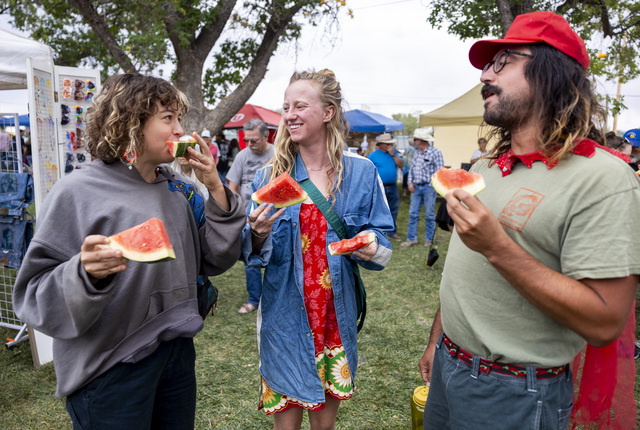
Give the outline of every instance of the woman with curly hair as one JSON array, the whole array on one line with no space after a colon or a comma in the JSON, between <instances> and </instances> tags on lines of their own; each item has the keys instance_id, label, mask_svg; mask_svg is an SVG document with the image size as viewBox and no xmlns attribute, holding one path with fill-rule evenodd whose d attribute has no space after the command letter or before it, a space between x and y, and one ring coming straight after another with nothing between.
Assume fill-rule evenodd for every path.
<instances>
[{"instance_id":1,"label":"woman with curly hair","mask_svg":"<svg viewBox=\"0 0 640 430\"><path fill-rule=\"evenodd\" d=\"M327 245L340 239L312 200L277 210L270 204L248 206L248 222L243 232L243 254L248 266L266 267L258 315L258 331L262 388L260 404L267 414L274 414L274 429L300 429L303 417L303 410L307 410L312 430L334 428L340 402L352 396L357 365L357 308L354 275L350 259L367 269L382 270L390 259L392 250L385 232L393 230L393 222L376 168L369 160L345 151L346 123L341 105L341 89L332 71L294 73L284 94L283 115L274 146L274 157L266 167L258 171L252 185L253 191L286 171L301 181L308 178L328 202L346 228L348 237L374 232L377 240L353 255L329 255Z\"/></svg>"},{"instance_id":2,"label":"woman with curly hair","mask_svg":"<svg viewBox=\"0 0 640 430\"><path fill-rule=\"evenodd\" d=\"M53 338L53 355L58 385L56 395L67 398L67 408L75 429L131 429L154 428L193 429L196 397L194 336L204 327L198 309L196 286L198 275L216 275L232 267L240 253L240 236L245 217L240 198L222 185L208 148L197 134L193 132L202 152L190 149L187 157L198 178L208 189L210 198L205 202L195 185L162 164L175 160L166 141L178 139L183 133L179 117L188 109L185 96L163 79L136 74L122 74L108 79L97 97L88 122L89 150L95 160L56 183L39 210L37 230L28 250L14 289L14 310L24 322ZM149 264L126 260L121 251L109 248L109 236L144 222L153 217L162 219L176 255L176 259Z\"/></svg>"}]
</instances>

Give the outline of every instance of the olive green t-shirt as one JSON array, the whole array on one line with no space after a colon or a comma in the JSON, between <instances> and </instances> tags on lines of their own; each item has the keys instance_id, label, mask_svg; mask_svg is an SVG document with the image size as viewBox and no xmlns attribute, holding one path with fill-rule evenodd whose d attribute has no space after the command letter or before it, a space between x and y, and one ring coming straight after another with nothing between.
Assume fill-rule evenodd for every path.
<instances>
[{"instance_id":1,"label":"olive green t-shirt","mask_svg":"<svg viewBox=\"0 0 640 430\"><path fill-rule=\"evenodd\" d=\"M625 162L598 147L593 158L573 154L549 170L544 162L535 161L531 168L519 161L508 176L502 177L499 167L486 160L476 163L472 169L483 175L487 187L476 196L495 214L509 236L522 248L546 266L575 280L625 277L631 274L640 274L640 179ZM513 288L481 254L467 248L454 232L451 239L440 288L442 325L445 333L463 349L494 361L541 367L559 366L570 362L586 342L580 336L542 313Z\"/></svg>"}]
</instances>

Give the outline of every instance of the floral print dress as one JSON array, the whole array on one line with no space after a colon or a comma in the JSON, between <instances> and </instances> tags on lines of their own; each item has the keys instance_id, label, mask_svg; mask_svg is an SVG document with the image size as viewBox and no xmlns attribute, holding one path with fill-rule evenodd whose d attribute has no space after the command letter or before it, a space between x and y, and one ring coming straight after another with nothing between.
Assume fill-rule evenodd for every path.
<instances>
[{"instance_id":1,"label":"floral print dress","mask_svg":"<svg viewBox=\"0 0 640 430\"><path fill-rule=\"evenodd\" d=\"M329 272L326 243L327 221L315 204L301 204L300 223L304 272L304 300L310 327L314 338L315 360L319 378L324 387L325 395L341 400L350 399L353 393L353 384L346 356L339 333L335 309L331 276ZM259 408L264 408L268 415L284 411L292 407L298 407L310 410L320 410L324 408L324 403L310 403L278 393L269 388L266 382L262 378L262 390Z\"/></svg>"}]
</instances>

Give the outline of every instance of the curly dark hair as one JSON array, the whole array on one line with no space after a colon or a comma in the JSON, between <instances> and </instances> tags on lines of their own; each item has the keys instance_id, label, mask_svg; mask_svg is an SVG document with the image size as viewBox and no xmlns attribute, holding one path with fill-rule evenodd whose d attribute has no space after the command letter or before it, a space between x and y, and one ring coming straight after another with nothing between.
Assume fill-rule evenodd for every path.
<instances>
[{"instance_id":1,"label":"curly dark hair","mask_svg":"<svg viewBox=\"0 0 640 430\"><path fill-rule=\"evenodd\" d=\"M532 119L544 125L539 134L539 146L546 157L552 162L559 160L574 149L582 138L589 138L600 144L605 142L602 126L605 118L605 113L597 98L593 88L593 84L588 77L587 70L574 59L545 43L529 44L533 57L525 66L524 71L525 78L532 88ZM511 148L511 135L508 129L496 127L489 133L498 141L491 151L491 158L495 158Z\"/></svg>"},{"instance_id":2,"label":"curly dark hair","mask_svg":"<svg viewBox=\"0 0 640 430\"><path fill-rule=\"evenodd\" d=\"M147 120L157 113L158 103L165 107L173 109L183 114L188 110L188 102L184 94L171 85L168 81L161 78L139 74L127 73L113 76L106 80L101 91L94 99L94 104L89 113L87 122L88 148L90 154L108 164L119 160L125 163L132 164L138 156L144 152L143 128Z\"/></svg>"}]
</instances>

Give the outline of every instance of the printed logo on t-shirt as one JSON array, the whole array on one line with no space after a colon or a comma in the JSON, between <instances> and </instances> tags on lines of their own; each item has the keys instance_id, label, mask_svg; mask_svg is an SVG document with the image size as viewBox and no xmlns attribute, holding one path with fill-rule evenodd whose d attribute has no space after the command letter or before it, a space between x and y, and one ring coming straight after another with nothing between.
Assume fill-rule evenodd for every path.
<instances>
[{"instance_id":1,"label":"printed logo on t-shirt","mask_svg":"<svg viewBox=\"0 0 640 430\"><path fill-rule=\"evenodd\" d=\"M524 188L520 188L503 209L498 218L500 223L518 232L522 232L527 222L540 202L543 200L544 196L534 191Z\"/></svg>"}]
</instances>

